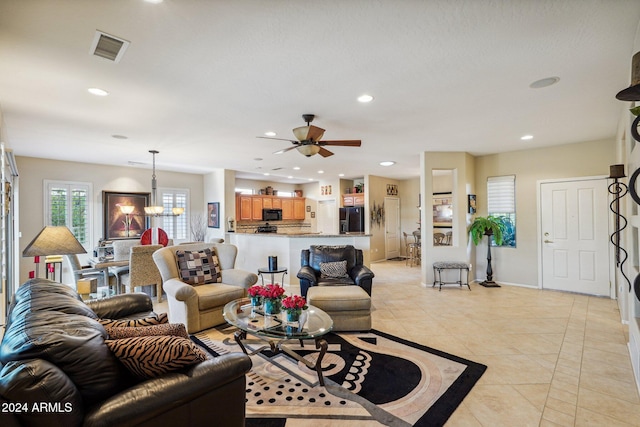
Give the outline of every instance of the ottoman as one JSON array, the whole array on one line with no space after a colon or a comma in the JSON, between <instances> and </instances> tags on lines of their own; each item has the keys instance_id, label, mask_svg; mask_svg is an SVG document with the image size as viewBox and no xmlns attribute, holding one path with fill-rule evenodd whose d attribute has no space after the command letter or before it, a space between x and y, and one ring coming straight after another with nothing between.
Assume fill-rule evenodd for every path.
<instances>
[{"instance_id":1,"label":"ottoman","mask_svg":"<svg viewBox=\"0 0 640 427\"><path fill-rule=\"evenodd\" d=\"M333 331L367 331L371 329L371 299L365 290L358 286L354 285L348 285L344 286L313 286L309 288L307 295L307 301L309 304L319 308L326 312L333 319Z\"/></svg>"}]
</instances>

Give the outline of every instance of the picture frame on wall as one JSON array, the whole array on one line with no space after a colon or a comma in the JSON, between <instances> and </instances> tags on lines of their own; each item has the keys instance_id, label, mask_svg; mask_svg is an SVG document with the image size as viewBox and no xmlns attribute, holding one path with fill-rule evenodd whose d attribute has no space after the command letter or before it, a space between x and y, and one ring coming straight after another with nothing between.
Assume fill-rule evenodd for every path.
<instances>
[{"instance_id":1,"label":"picture frame on wall","mask_svg":"<svg viewBox=\"0 0 640 427\"><path fill-rule=\"evenodd\" d=\"M144 207L149 205L150 193L103 191L103 236L105 240L140 239L144 231L150 227L150 219L144 215ZM120 206L134 206L132 213L127 216L121 211Z\"/></svg>"},{"instance_id":2,"label":"picture frame on wall","mask_svg":"<svg viewBox=\"0 0 640 427\"><path fill-rule=\"evenodd\" d=\"M471 214L475 214L477 210L476 199L476 195L474 194L469 194L468 197L468 213Z\"/></svg>"},{"instance_id":3,"label":"picture frame on wall","mask_svg":"<svg viewBox=\"0 0 640 427\"><path fill-rule=\"evenodd\" d=\"M220 228L219 207L220 202L209 202L207 209L207 224L209 228Z\"/></svg>"},{"instance_id":4,"label":"picture frame on wall","mask_svg":"<svg viewBox=\"0 0 640 427\"><path fill-rule=\"evenodd\" d=\"M452 192L433 193L433 224L434 228L448 228L452 227L453 212L452 199Z\"/></svg>"}]
</instances>

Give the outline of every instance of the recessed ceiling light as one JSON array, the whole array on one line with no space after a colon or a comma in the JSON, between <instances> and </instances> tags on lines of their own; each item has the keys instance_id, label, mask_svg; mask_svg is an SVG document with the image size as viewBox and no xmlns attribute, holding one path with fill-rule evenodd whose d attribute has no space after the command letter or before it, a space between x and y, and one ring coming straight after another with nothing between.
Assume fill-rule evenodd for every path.
<instances>
[{"instance_id":1,"label":"recessed ceiling light","mask_svg":"<svg viewBox=\"0 0 640 427\"><path fill-rule=\"evenodd\" d=\"M545 78L535 81L529 85L529 87L535 89L547 87L557 83L560 79L559 77L551 77Z\"/></svg>"},{"instance_id":2,"label":"recessed ceiling light","mask_svg":"<svg viewBox=\"0 0 640 427\"><path fill-rule=\"evenodd\" d=\"M128 139L128 137L124 135L121 135L116 134L112 135L112 138L124 140Z\"/></svg>"},{"instance_id":3,"label":"recessed ceiling light","mask_svg":"<svg viewBox=\"0 0 640 427\"><path fill-rule=\"evenodd\" d=\"M300 170L300 167L296 166L292 168L295 170Z\"/></svg>"},{"instance_id":4,"label":"recessed ceiling light","mask_svg":"<svg viewBox=\"0 0 640 427\"><path fill-rule=\"evenodd\" d=\"M293 176L289 176L286 178L291 179L293 178Z\"/></svg>"},{"instance_id":5,"label":"recessed ceiling light","mask_svg":"<svg viewBox=\"0 0 640 427\"><path fill-rule=\"evenodd\" d=\"M163 0L144 0L145 2L153 4L159 4L163 2Z\"/></svg>"},{"instance_id":6,"label":"recessed ceiling light","mask_svg":"<svg viewBox=\"0 0 640 427\"><path fill-rule=\"evenodd\" d=\"M340 177L344 177L344 173L340 173L339 176Z\"/></svg>"},{"instance_id":7,"label":"recessed ceiling light","mask_svg":"<svg viewBox=\"0 0 640 427\"><path fill-rule=\"evenodd\" d=\"M525 135L520 138L520 139L524 141L533 139L533 135Z\"/></svg>"},{"instance_id":8,"label":"recessed ceiling light","mask_svg":"<svg viewBox=\"0 0 640 427\"><path fill-rule=\"evenodd\" d=\"M107 96L109 93L106 91L102 89L98 88L89 88L88 91L90 93L97 96Z\"/></svg>"},{"instance_id":9,"label":"recessed ceiling light","mask_svg":"<svg viewBox=\"0 0 640 427\"><path fill-rule=\"evenodd\" d=\"M379 163L382 166L391 166L395 164L395 162L393 161L383 161Z\"/></svg>"},{"instance_id":10,"label":"recessed ceiling light","mask_svg":"<svg viewBox=\"0 0 640 427\"><path fill-rule=\"evenodd\" d=\"M308 178L308 181L313 181L313 179L312 178Z\"/></svg>"},{"instance_id":11,"label":"recessed ceiling light","mask_svg":"<svg viewBox=\"0 0 640 427\"><path fill-rule=\"evenodd\" d=\"M267 176L271 175L269 174L271 173L266 172L262 175Z\"/></svg>"},{"instance_id":12,"label":"recessed ceiling light","mask_svg":"<svg viewBox=\"0 0 640 427\"><path fill-rule=\"evenodd\" d=\"M261 161L264 159L260 158L254 158L255 161Z\"/></svg>"},{"instance_id":13,"label":"recessed ceiling light","mask_svg":"<svg viewBox=\"0 0 640 427\"><path fill-rule=\"evenodd\" d=\"M263 134L266 136L273 137L277 135L277 133L273 131L268 131Z\"/></svg>"},{"instance_id":14,"label":"recessed ceiling light","mask_svg":"<svg viewBox=\"0 0 640 427\"><path fill-rule=\"evenodd\" d=\"M362 103L366 103L370 102L375 98L372 96L367 94L363 94L357 98L358 101Z\"/></svg>"},{"instance_id":15,"label":"recessed ceiling light","mask_svg":"<svg viewBox=\"0 0 640 427\"><path fill-rule=\"evenodd\" d=\"M319 175L320 174L323 174L325 172L322 170L318 170Z\"/></svg>"}]
</instances>

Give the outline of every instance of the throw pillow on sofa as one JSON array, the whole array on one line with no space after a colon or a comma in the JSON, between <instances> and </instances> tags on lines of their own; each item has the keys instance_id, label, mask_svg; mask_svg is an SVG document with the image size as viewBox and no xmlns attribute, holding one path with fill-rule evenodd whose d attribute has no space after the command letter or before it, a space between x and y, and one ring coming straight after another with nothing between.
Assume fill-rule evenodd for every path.
<instances>
[{"instance_id":1,"label":"throw pillow on sofa","mask_svg":"<svg viewBox=\"0 0 640 427\"><path fill-rule=\"evenodd\" d=\"M161 313L154 317L147 317L139 319L124 319L120 320L104 319L97 319L104 327L141 327L155 325L164 324L168 323L168 317L167 313Z\"/></svg>"},{"instance_id":2,"label":"throw pillow on sofa","mask_svg":"<svg viewBox=\"0 0 640 427\"><path fill-rule=\"evenodd\" d=\"M149 336L147 337L136 337L106 341L107 346L124 366L131 372L141 378L147 379L156 377L168 372L179 370L183 368L207 360L207 354L195 344L188 339L174 336Z\"/></svg>"},{"instance_id":3,"label":"throw pillow on sofa","mask_svg":"<svg viewBox=\"0 0 640 427\"><path fill-rule=\"evenodd\" d=\"M210 249L206 248L199 251L186 251L180 250L176 251L176 256L181 280L186 283L194 286L212 283L219 283L222 281L220 264L217 256Z\"/></svg>"},{"instance_id":4,"label":"throw pillow on sofa","mask_svg":"<svg viewBox=\"0 0 640 427\"><path fill-rule=\"evenodd\" d=\"M348 261L344 260L345 261L329 262L320 262L320 270L322 278L343 278L348 277L346 266Z\"/></svg>"},{"instance_id":5,"label":"throw pillow on sofa","mask_svg":"<svg viewBox=\"0 0 640 427\"><path fill-rule=\"evenodd\" d=\"M166 335L177 336L185 338L189 338L185 325L181 323L164 323L166 324L132 327L117 327L105 326L105 329L111 340L143 336L162 336Z\"/></svg>"}]
</instances>

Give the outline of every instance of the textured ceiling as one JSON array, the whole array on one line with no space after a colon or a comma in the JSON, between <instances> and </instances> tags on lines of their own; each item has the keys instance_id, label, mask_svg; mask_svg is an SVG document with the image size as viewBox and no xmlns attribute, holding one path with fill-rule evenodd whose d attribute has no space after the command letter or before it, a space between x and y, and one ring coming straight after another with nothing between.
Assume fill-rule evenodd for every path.
<instances>
[{"instance_id":1,"label":"textured ceiling","mask_svg":"<svg viewBox=\"0 0 640 427\"><path fill-rule=\"evenodd\" d=\"M167 0L157 5L138 0L0 0L0 105L4 118L4 139L17 155L119 165L138 162L150 167L150 149L158 149L157 169L204 173L215 168L235 169L240 175L271 172L269 179L293 182L343 174L350 178L371 174L401 179L419 175L420 151L466 151L476 155L614 137L623 104L614 95L629 84L630 64L640 19L640 0L569 0L323 1L280 0L264 1ZM362 148L330 147L335 156L305 158L294 149L278 156L272 153L291 143L255 138L272 129L278 138L293 139L292 128L303 125L302 113L316 113L315 125L326 129L324 139L362 139ZM119 64L88 54L96 29L132 42ZM533 81L550 76L561 77L557 85L541 89L528 88ZM99 87L111 93L105 98L87 94L88 87ZM364 92L376 97L372 103L360 104L355 99ZM398 162L386 169L377 164L385 159ZM520 141L523 134L535 135L532 141ZM111 137L125 134L126 140Z\"/></svg>"}]
</instances>

